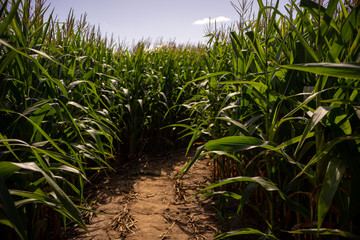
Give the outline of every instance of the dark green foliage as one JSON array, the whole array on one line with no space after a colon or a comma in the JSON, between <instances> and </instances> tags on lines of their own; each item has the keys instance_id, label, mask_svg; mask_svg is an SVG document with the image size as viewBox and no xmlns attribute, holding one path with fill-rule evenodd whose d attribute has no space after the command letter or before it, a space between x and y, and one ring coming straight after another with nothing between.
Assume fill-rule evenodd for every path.
<instances>
[{"instance_id":1,"label":"dark green foliage","mask_svg":"<svg viewBox=\"0 0 360 240\"><path fill-rule=\"evenodd\" d=\"M274 6L266 6L259 0L260 10L255 20L247 22L243 30L230 33L229 40L233 50L232 56L223 56L232 60L232 65L226 67L228 72L212 72L192 82L201 82L207 91L200 90L196 97L190 100L193 112L201 113L193 117L189 126L190 134L195 140L207 135L212 139L199 148L195 157L184 169L183 174L200 156L209 155L214 159L215 167L214 176L221 181L203 190L218 189L203 195L224 196L219 198L223 207L232 197L238 201L238 214L242 214L250 208L257 211L263 227L255 230L246 225L239 225L240 229L219 235L218 239L241 235L262 235L263 239L292 238L291 234L313 235L316 239L319 235L331 235L358 239L360 234L359 224L358 198L357 189L360 183L356 176L360 158L359 113L359 99L360 54L358 16L359 9L340 1L330 1L326 7L311 1L301 1L300 7L293 2L286 6L289 13L296 12L296 18L291 19L277 10L278 0ZM211 100L216 96L216 104ZM255 182L259 187L251 187Z\"/></svg>"},{"instance_id":2,"label":"dark green foliage","mask_svg":"<svg viewBox=\"0 0 360 240\"><path fill-rule=\"evenodd\" d=\"M288 16L277 11L278 3L268 7L259 0L260 9L254 20L241 22L239 31L209 32L207 46L178 46L171 44L149 50L147 42L139 43L133 50L125 49L102 37L100 32L86 22L86 15L77 22L71 11L66 23L61 24L51 17L44 19L46 8L40 0L32 12L28 1L0 1L0 230L10 238L31 239L42 239L59 234L69 219L86 229L79 210L86 206L83 187L89 175L98 170L108 170L125 160L135 158L143 151L173 144L179 133L189 142L188 149L196 142L204 143L181 173L185 173L199 157L209 154L215 162L214 176L221 181L203 190L205 196L215 195L221 199L219 212L224 214L229 198L235 199L237 206L234 212L240 216L250 209L256 214L257 226L248 226L243 224L220 235L218 239L234 236L255 235L265 239L280 239L311 235L315 238L330 235L335 237L358 238L360 217L359 171L360 167L360 127L359 68L360 54L359 9L345 1L330 1L326 7L311 1L301 1L299 6L292 2L287 5Z\"/></svg>"}]
</instances>

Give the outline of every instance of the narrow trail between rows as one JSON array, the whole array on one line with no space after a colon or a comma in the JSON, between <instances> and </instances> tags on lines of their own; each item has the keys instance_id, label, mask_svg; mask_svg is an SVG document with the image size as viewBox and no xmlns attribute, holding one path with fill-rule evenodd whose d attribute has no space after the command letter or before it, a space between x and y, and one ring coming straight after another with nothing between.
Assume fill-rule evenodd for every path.
<instances>
[{"instance_id":1,"label":"narrow trail between rows","mask_svg":"<svg viewBox=\"0 0 360 240\"><path fill-rule=\"evenodd\" d=\"M181 180L174 178L192 157L185 157L185 150L177 150L158 156L152 155L144 156L121 169L116 173L102 179L97 183L88 185L87 196L87 202L92 202L91 209L100 214L90 213L85 217L89 232L87 233L80 229L75 229L67 239L99 240L104 239L127 239L131 240L146 239L177 239L181 240L188 239L213 239L218 232L215 217L214 202L209 198L190 197L198 191L211 183L211 165L209 159L199 160Z\"/></svg>"}]
</instances>

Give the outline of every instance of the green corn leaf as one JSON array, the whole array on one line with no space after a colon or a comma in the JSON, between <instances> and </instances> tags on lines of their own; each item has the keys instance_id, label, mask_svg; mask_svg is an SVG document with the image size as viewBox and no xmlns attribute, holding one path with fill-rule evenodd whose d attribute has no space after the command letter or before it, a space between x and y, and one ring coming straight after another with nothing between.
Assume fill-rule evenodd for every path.
<instances>
[{"instance_id":1,"label":"green corn leaf","mask_svg":"<svg viewBox=\"0 0 360 240\"><path fill-rule=\"evenodd\" d=\"M360 8L358 7L352 11L346 19L344 23L341 28L341 40L346 43L348 43L351 39L353 34L356 33L356 30L359 31L360 21Z\"/></svg>"},{"instance_id":2,"label":"green corn leaf","mask_svg":"<svg viewBox=\"0 0 360 240\"><path fill-rule=\"evenodd\" d=\"M16 17L12 19L11 29L12 28L18 41L20 46L26 46L26 32L22 32L19 25L20 25L20 20Z\"/></svg>"},{"instance_id":3,"label":"green corn leaf","mask_svg":"<svg viewBox=\"0 0 360 240\"><path fill-rule=\"evenodd\" d=\"M27 58L32 60L35 64L42 72L51 82L56 84L60 89L62 93L65 97L68 97L68 94L65 87L64 86L58 79L52 78L46 70L36 59L32 57L27 54L20 51L5 41L1 39L0 38L0 43L11 49L19 54L20 54Z\"/></svg>"},{"instance_id":4,"label":"green corn leaf","mask_svg":"<svg viewBox=\"0 0 360 240\"><path fill-rule=\"evenodd\" d=\"M353 59L355 59L356 55L353 53L359 52L356 50L358 50L360 42L360 31L358 31L357 36L356 34L355 40L354 40L346 58L346 60ZM360 22L360 19L359 20Z\"/></svg>"},{"instance_id":5,"label":"green corn leaf","mask_svg":"<svg viewBox=\"0 0 360 240\"><path fill-rule=\"evenodd\" d=\"M300 142L303 137L303 135L302 135L295 137L288 140L280 144L275 148L272 150L282 149L280 148L285 148L292 145L293 144ZM315 134L314 132L310 132L310 134L309 132L305 138L306 139L313 137Z\"/></svg>"},{"instance_id":6,"label":"green corn leaf","mask_svg":"<svg viewBox=\"0 0 360 240\"><path fill-rule=\"evenodd\" d=\"M250 40L249 42L254 50L257 56L258 56L258 60L260 60L260 65L263 67L260 69L264 69L265 67L266 56L262 44L261 46L259 39L254 35L257 34L252 31L248 31L250 32L246 32L246 34ZM258 17L259 20L261 16L261 12L260 10ZM264 11L264 10L265 9L261 10Z\"/></svg>"},{"instance_id":7,"label":"green corn leaf","mask_svg":"<svg viewBox=\"0 0 360 240\"><path fill-rule=\"evenodd\" d=\"M12 147L9 143L9 139L8 139L0 133L0 143L4 145L12 154L19 162L21 162L20 158L17 155L12 148Z\"/></svg>"},{"instance_id":8,"label":"green corn leaf","mask_svg":"<svg viewBox=\"0 0 360 240\"><path fill-rule=\"evenodd\" d=\"M288 232L291 234L309 234L325 236L341 236L346 238L347 239L359 240L360 238L360 236L354 234L338 229L321 228L319 229L300 229L293 231Z\"/></svg>"},{"instance_id":9,"label":"green corn leaf","mask_svg":"<svg viewBox=\"0 0 360 240\"><path fill-rule=\"evenodd\" d=\"M21 116L31 123L37 131L39 131L54 147L61 153L65 155L67 154L56 144L56 143L42 128L29 118L24 115L23 114L8 110L4 109L0 109L0 113L1 111L9 113L13 113L17 114Z\"/></svg>"},{"instance_id":10,"label":"green corn leaf","mask_svg":"<svg viewBox=\"0 0 360 240\"><path fill-rule=\"evenodd\" d=\"M307 109L307 105L305 105L317 96L326 91L327 90L322 90L317 92L316 92L307 97L301 104L297 104L295 108L286 114L282 119L284 119L290 116L300 109L303 108Z\"/></svg>"},{"instance_id":11,"label":"green corn leaf","mask_svg":"<svg viewBox=\"0 0 360 240\"><path fill-rule=\"evenodd\" d=\"M235 236L246 235L256 235L261 236L265 239L277 240L279 239L274 236L276 235L270 234L266 234L256 229L250 228L244 228L240 229L223 233L214 238L214 240L222 239Z\"/></svg>"},{"instance_id":12,"label":"green corn leaf","mask_svg":"<svg viewBox=\"0 0 360 240\"><path fill-rule=\"evenodd\" d=\"M291 21L287 16L282 15L277 9L273 11L276 11L277 13L277 14L281 15L288 20L288 21L290 25L294 31L305 49L315 61L316 62L320 61L319 60L319 58L313 49L305 39L294 24Z\"/></svg>"},{"instance_id":13,"label":"green corn leaf","mask_svg":"<svg viewBox=\"0 0 360 240\"><path fill-rule=\"evenodd\" d=\"M241 210L245 205L248 200L258 185L256 182L250 182L246 187L244 191L243 192L242 197L239 203L237 211L237 214L239 214Z\"/></svg>"},{"instance_id":14,"label":"green corn leaf","mask_svg":"<svg viewBox=\"0 0 360 240\"><path fill-rule=\"evenodd\" d=\"M54 59L54 58L45 53L46 52L41 51L31 48L28 49L30 50L49 60L62 67L66 69L69 69L66 66L59 62L55 60Z\"/></svg>"},{"instance_id":15,"label":"green corn leaf","mask_svg":"<svg viewBox=\"0 0 360 240\"><path fill-rule=\"evenodd\" d=\"M80 169L79 169L70 163L75 162L79 162L79 161L73 158L60 154L57 152L47 150L39 148L34 147L33 149L36 151L45 155L52 158L60 163L65 164L62 166L67 166L69 171L71 169L72 169L71 173L72 172L80 175ZM82 175L82 177L86 179L85 176Z\"/></svg>"},{"instance_id":16,"label":"green corn leaf","mask_svg":"<svg viewBox=\"0 0 360 240\"><path fill-rule=\"evenodd\" d=\"M324 13L326 10L326 8L319 4L313 1L309 0L301 0L300 2L300 6L302 7L306 7L310 9L318 11L319 8L320 10L320 12ZM315 13L314 15L316 15Z\"/></svg>"},{"instance_id":17,"label":"green corn leaf","mask_svg":"<svg viewBox=\"0 0 360 240\"><path fill-rule=\"evenodd\" d=\"M335 12L336 11L338 6L339 0L334 0L328 3L323 20L320 27L321 29L321 37L324 38L327 36L325 34L329 32L330 27L336 31L336 33L340 33L340 32L335 21L333 17Z\"/></svg>"},{"instance_id":18,"label":"green corn leaf","mask_svg":"<svg viewBox=\"0 0 360 240\"><path fill-rule=\"evenodd\" d=\"M203 146L199 146L196 150L195 154L191 161L189 161L179 173L177 176L181 178L190 168L198 159L207 154L203 152L205 145L201 145Z\"/></svg>"},{"instance_id":19,"label":"green corn leaf","mask_svg":"<svg viewBox=\"0 0 360 240\"><path fill-rule=\"evenodd\" d=\"M308 33L311 37L313 42L314 41L316 40L316 32L315 32L313 24L310 17L304 14L301 10L297 5L298 4L295 4L292 6L296 8L297 13L301 19L302 24L305 26Z\"/></svg>"},{"instance_id":20,"label":"green corn leaf","mask_svg":"<svg viewBox=\"0 0 360 240\"><path fill-rule=\"evenodd\" d=\"M238 67L242 75L246 74L245 73L245 61L244 56L241 50L242 48L241 39L240 41L239 35L232 31L230 32L231 38L231 40L233 51L235 55L236 59L238 59ZM238 50L239 48L240 50L240 51Z\"/></svg>"},{"instance_id":21,"label":"green corn leaf","mask_svg":"<svg viewBox=\"0 0 360 240\"><path fill-rule=\"evenodd\" d=\"M332 107L319 106L315 111L312 116L309 120L306 126L302 135L302 137L298 144L294 154L296 155L298 151L299 151L308 135L317 124L327 115L332 108Z\"/></svg>"},{"instance_id":22,"label":"green corn leaf","mask_svg":"<svg viewBox=\"0 0 360 240\"><path fill-rule=\"evenodd\" d=\"M219 76L224 76L229 74L233 74L230 72L226 72L225 71L221 72L211 73L201 77L195 79L191 81L186 83L187 84L188 84L202 80L211 78Z\"/></svg>"},{"instance_id":23,"label":"green corn leaf","mask_svg":"<svg viewBox=\"0 0 360 240\"><path fill-rule=\"evenodd\" d=\"M313 16L313 19L318 20L318 15L322 16L321 21L320 19L319 26L322 32L318 35L321 36L320 42L325 35L328 31L331 25L332 29L335 29L338 34L339 30L333 18L335 12L337 8L338 2L338 0L334 0L329 2L327 8L323 7L322 5L310 0L301 0L300 5L300 6L305 8L311 12Z\"/></svg>"},{"instance_id":24,"label":"green corn leaf","mask_svg":"<svg viewBox=\"0 0 360 240\"><path fill-rule=\"evenodd\" d=\"M7 29L18 10L19 4L23 1L19 0L14 4L13 4L9 14L7 16L1 23L0 26L0 38L1 38L5 30ZM5 10L3 9L7 4L8 1L6 1L2 7L2 12ZM0 16L2 16L1 14Z\"/></svg>"},{"instance_id":25,"label":"green corn leaf","mask_svg":"<svg viewBox=\"0 0 360 240\"><path fill-rule=\"evenodd\" d=\"M6 180L9 177L17 171L19 170L19 167L16 166L8 162L0 162L0 177Z\"/></svg>"},{"instance_id":26,"label":"green corn leaf","mask_svg":"<svg viewBox=\"0 0 360 240\"><path fill-rule=\"evenodd\" d=\"M263 187L266 191L277 191L285 201L286 197L274 183L270 180L266 178L262 177L252 177L240 176L238 177L228 178L223 180L218 183L213 184L203 189L196 194L195 195L214 188L228 184L239 182L253 182L257 183Z\"/></svg>"},{"instance_id":27,"label":"green corn leaf","mask_svg":"<svg viewBox=\"0 0 360 240\"><path fill-rule=\"evenodd\" d=\"M232 159L237 162L241 164L241 161L235 156L227 152L221 151L207 151L207 153L213 153L217 155L218 156L227 156L227 157Z\"/></svg>"},{"instance_id":28,"label":"green corn leaf","mask_svg":"<svg viewBox=\"0 0 360 240\"><path fill-rule=\"evenodd\" d=\"M63 213L71 219L75 221L81 228L86 229L87 229L85 224L84 223L81 218L80 212L79 211L75 205L65 193L58 185L53 178L40 168L34 163L32 162L28 162L30 163L11 163L14 165L20 168L24 169L41 173L44 177L49 185L51 186L54 191L56 195L56 196L61 203L64 210L64 212Z\"/></svg>"},{"instance_id":29,"label":"green corn leaf","mask_svg":"<svg viewBox=\"0 0 360 240\"><path fill-rule=\"evenodd\" d=\"M35 116L42 112L43 112L47 111L50 106L51 100L43 100L45 101L40 101L35 104L30 106L23 111L22 114L25 115L34 114ZM36 121L32 120L37 123L40 121ZM34 118L29 117L32 119Z\"/></svg>"},{"instance_id":30,"label":"green corn leaf","mask_svg":"<svg viewBox=\"0 0 360 240\"><path fill-rule=\"evenodd\" d=\"M360 64L358 63L308 63L304 64L284 65L280 66L287 69L291 69L301 71L318 74L320 75L331 76L342 78L360 79Z\"/></svg>"},{"instance_id":31,"label":"green corn leaf","mask_svg":"<svg viewBox=\"0 0 360 240\"><path fill-rule=\"evenodd\" d=\"M337 127L342 130L345 135L351 135L353 131L352 132L352 127L350 121L351 116L350 114L346 114L341 108L334 108L329 114L329 116L328 116L330 124L334 126L335 127Z\"/></svg>"},{"instance_id":32,"label":"green corn leaf","mask_svg":"<svg viewBox=\"0 0 360 240\"><path fill-rule=\"evenodd\" d=\"M233 198L237 200L241 200L242 198L242 196L233 192L225 191L218 191L216 192L209 192L202 195L201 194L201 198L204 197L214 196L219 195Z\"/></svg>"},{"instance_id":33,"label":"green corn leaf","mask_svg":"<svg viewBox=\"0 0 360 240\"><path fill-rule=\"evenodd\" d=\"M19 196L27 199L15 202L15 206L18 207L19 207L26 203L36 203L34 202L42 203L54 208L57 208L60 204L56 199L49 197L42 191L39 189L34 192L19 190L10 189L9 192L12 195Z\"/></svg>"},{"instance_id":34,"label":"green corn leaf","mask_svg":"<svg viewBox=\"0 0 360 240\"><path fill-rule=\"evenodd\" d=\"M5 182L1 176L0 178L0 223L5 224L14 229L20 238L24 240L27 239L27 234L22 220L18 212L10 195L7 187Z\"/></svg>"},{"instance_id":35,"label":"green corn leaf","mask_svg":"<svg viewBox=\"0 0 360 240\"><path fill-rule=\"evenodd\" d=\"M273 149L276 145L267 141L264 141L258 138L246 136L229 136L231 137L226 137L215 140L211 140L205 144L205 150L215 151L214 150L220 151L231 152L236 152L248 150L259 147L262 148L269 149Z\"/></svg>"},{"instance_id":36,"label":"green corn leaf","mask_svg":"<svg viewBox=\"0 0 360 240\"><path fill-rule=\"evenodd\" d=\"M2 72L6 69L7 65L8 67L13 60L14 62L14 60L17 56L18 54L14 51L10 51L12 52L9 52L3 60L2 60L0 68L0 73L4 73Z\"/></svg>"},{"instance_id":37,"label":"green corn leaf","mask_svg":"<svg viewBox=\"0 0 360 240\"><path fill-rule=\"evenodd\" d=\"M285 195L275 184L275 183L270 180L266 178L257 176L258 177L237 176L239 177L228 178L221 181L217 183L211 185L201 190L193 196L195 196L206 191L222 186L228 184L240 182L251 182L259 184L262 187L267 191L270 192L276 191L283 200L286 201L287 205L293 210L301 214L306 217L309 217L310 215L309 211L304 207L298 203L294 201Z\"/></svg>"},{"instance_id":38,"label":"green corn leaf","mask_svg":"<svg viewBox=\"0 0 360 240\"><path fill-rule=\"evenodd\" d=\"M215 119L217 119L226 121L231 123L239 128L241 133L243 133L245 135L250 135L249 131L245 126L245 125L227 116L223 117L219 117Z\"/></svg>"},{"instance_id":39,"label":"green corn leaf","mask_svg":"<svg viewBox=\"0 0 360 240\"><path fill-rule=\"evenodd\" d=\"M320 229L322 225L331 204L334 196L338 188L338 186L341 180L346 168L345 161L340 158L332 158L329 162L325 175L322 187L321 188L318 205L318 229Z\"/></svg>"},{"instance_id":40,"label":"green corn leaf","mask_svg":"<svg viewBox=\"0 0 360 240\"><path fill-rule=\"evenodd\" d=\"M304 167L301 171L292 181L293 181L299 177L311 166L316 163L330 152L334 146L341 142L345 141L360 140L360 136L348 135L349 136L344 136L335 138L325 144L310 160Z\"/></svg>"},{"instance_id":41,"label":"green corn leaf","mask_svg":"<svg viewBox=\"0 0 360 240\"><path fill-rule=\"evenodd\" d=\"M267 35L269 39L271 36L271 32L273 31L275 23L276 23L277 15L278 14L273 13L271 16L271 18L267 27ZM278 9L279 4L279 0L277 0L275 4L274 9ZM266 11L265 9L267 8L264 8L265 12ZM275 27L277 27L276 25Z\"/></svg>"},{"instance_id":42,"label":"green corn leaf","mask_svg":"<svg viewBox=\"0 0 360 240\"><path fill-rule=\"evenodd\" d=\"M254 87L259 93L264 94L268 88L266 85L260 82L250 81L239 81L235 80L233 81L221 81L221 84L227 84L231 85L238 84L242 84L246 85L246 84Z\"/></svg>"},{"instance_id":43,"label":"green corn leaf","mask_svg":"<svg viewBox=\"0 0 360 240\"><path fill-rule=\"evenodd\" d=\"M60 105L61 105L63 110L65 110L66 114L68 115L68 119L71 121L72 125L76 131L79 137L81 138L82 142L85 142L85 140L82 135L80 130L76 122L75 121L75 120L69 111L66 105L61 101L59 101Z\"/></svg>"},{"instance_id":44,"label":"green corn leaf","mask_svg":"<svg viewBox=\"0 0 360 240\"><path fill-rule=\"evenodd\" d=\"M33 122L40 127L42 123L42 122L46 115L52 108L50 104L45 104L35 110L34 111L32 115L28 118ZM33 130L32 136L30 140L30 142L33 142L33 140L37 133L36 129L34 132ZM27 109L24 111L28 111Z\"/></svg>"},{"instance_id":45,"label":"green corn leaf","mask_svg":"<svg viewBox=\"0 0 360 240\"><path fill-rule=\"evenodd\" d=\"M73 191L78 195L80 195L83 199L83 196L81 196L83 194L83 184L82 180L78 180L80 181L80 186L79 186L82 190L80 191L78 187L77 187L68 180L66 178L59 176L54 177L58 180L62 181L68 185L69 186L70 186ZM53 168L55 169L51 168L49 169L53 171L54 172L60 170L60 171L63 169ZM86 179L85 177L84 179Z\"/></svg>"},{"instance_id":46,"label":"green corn leaf","mask_svg":"<svg viewBox=\"0 0 360 240\"><path fill-rule=\"evenodd\" d=\"M97 145L102 153L104 153L104 147L100 137L101 132L95 130L95 129L92 128L85 131L96 141Z\"/></svg>"}]
</instances>

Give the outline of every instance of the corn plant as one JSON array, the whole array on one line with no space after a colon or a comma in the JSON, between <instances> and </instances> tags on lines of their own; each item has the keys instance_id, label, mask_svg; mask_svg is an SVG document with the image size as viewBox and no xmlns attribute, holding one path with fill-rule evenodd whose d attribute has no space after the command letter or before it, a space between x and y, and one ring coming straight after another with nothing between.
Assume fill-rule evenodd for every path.
<instances>
[{"instance_id":1,"label":"corn plant","mask_svg":"<svg viewBox=\"0 0 360 240\"><path fill-rule=\"evenodd\" d=\"M111 39L104 38L99 30L88 23L84 14L77 22L72 10L65 23L58 22L51 13L48 19L43 19L48 8L43 1L3 1L0 8L0 123L0 176L0 228L8 238L43 239L59 235L71 220L86 229L81 212L85 210L84 183L93 171L108 170L125 160L135 158L143 151L167 144L177 145L175 139L178 133L189 139L188 149L197 141L209 141L199 148L193 160L183 169L184 174L201 155L210 154L215 163L214 178L221 181L203 190L205 196L214 195L221 198L220 213L224 213L227 198L231 197L238 201L237 214L242 214L250 209L257 214L258 227L239 225L240 229L222 234L218 238L253 234L272 239L305 235L333 235L357 239L359 218L359 196L356 190L358 184L359 132L359 7L344 1L330 1L327 6L304 0L298 5L291 1L287 7L288 14L281 14L278 10L279 2L270 6L259 0L260 12L251 20L245 21L246 4L235 8L242 20L235 28L210 31L208 46L180 46L173 43L149 50L149 43L141 42L132 49L118 45Z\"/></svg>"},{"instance_id":2,"label":"corn plant","mask_svg":"<svg viewBox=\"0 0 360 240\"><path fill-rule=\"evenodd\" d=\"M356 176L359 156L358 114L359 44L358 7L339 1L330 1L326 7L311 1L301 1L299 7L293 1L287 7L289 15L284 15L278 11L279 0L274 6L266 6L259 0L260 11L255 21L246 23L240 32L231 32L230 39L233 50L233 70L229 72L212 73L197 80L211 79L216 76L232 75L232 79L218 78L217 82L235 90L236 102L224 108L220 119L226 121L228 130L220 130L228 136L208 141L205 145L199 147L193 160L183 169L184 174L199 157L209 153L216 161L221 162L219 174L220 182L212 185L202 191L218 189L203 196L211 195L235 198L238 202L237 214L250 208L259 215L259 220L263 222L260 230L240 225L240 229L219 235L217 239L241 235L259 235L265 238L274 239L302 235L330 235L357 238L359 217L356 187L359 183ZM295 20L288 17L296 11Z\"/></svg>"},{"instance_id":3,"label":"corn plant","mask_svg":"<svg viewBox=\"0 0 360 240\"><path fill-rule=\"evenodd\" d=\"M84 194L84 183L94 171L107 170L127 159L137 157L143 150L166 144L173 144L177 136L169 129L164 127L185 117L179 104L189 98L190 92L178 97L183 90L183 84L201 75L203 46L180 46L172 45L154 50L147 50L145 42L139 43L138 47L131 49L116 44L113 40L102 37L100 30L90 25L83 14L78 22L71 10L65 23L61 23L51 15L45 20L45 13L48 8L43 1L0 1L0 92L0 184L1 188L0 229L8 238L33 239L47 239L51 236L59 237L71 221L86 229L81 215L87 205Z\"/></svg>"}]
</instances>

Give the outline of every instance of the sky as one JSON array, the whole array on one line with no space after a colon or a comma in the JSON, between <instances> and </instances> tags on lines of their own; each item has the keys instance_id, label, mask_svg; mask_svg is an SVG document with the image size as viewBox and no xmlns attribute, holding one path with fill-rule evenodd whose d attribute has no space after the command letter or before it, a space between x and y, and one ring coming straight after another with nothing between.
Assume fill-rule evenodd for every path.
<instances>
[{"instance_id":1,"label":"sky","mask_svg":"<svg viewBox=\"0 0 360 240\"><path fill-rule=\"evenodd\" d=\"M76 19L79 19L82 14L86 13L88 22L92 25L99 26L103 35L107 34L108 38L113 34L115 40L125 42L130 45L136 43L141 40L150 38L153 43L161 39L165 42L172 40L184 44L189 43L196 44L200 42L206 42L205 33L205 29L209 22L209 18L212 21L216 20L217 24L223 24L228 25L239 19L239 15L231 4L230 0L100 0L47 0L47 4L50 4L49 13L54 8L54 13L60 21L65 21L70 10L73 9ZM235 0L232 2L238 6L241 1ZM255 10L258 7L254 6Z\"/></svg>"}]
</instances>

